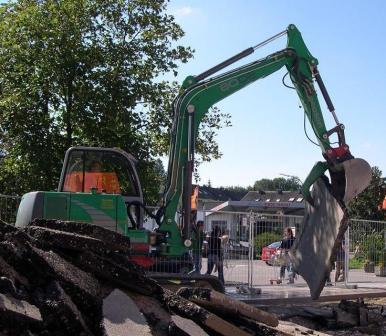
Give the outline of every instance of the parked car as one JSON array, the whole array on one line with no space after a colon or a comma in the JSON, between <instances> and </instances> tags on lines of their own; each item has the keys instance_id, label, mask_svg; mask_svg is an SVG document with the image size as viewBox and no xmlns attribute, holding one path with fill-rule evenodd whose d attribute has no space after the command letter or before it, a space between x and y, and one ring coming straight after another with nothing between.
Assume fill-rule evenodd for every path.
<instances>
[{"instance_id":1,"label":"parked car","mask_svg":"<svg viewBox=\"0 0 386 336\"><path fill-rule=\"evenodd\" d=\"M228 250L228 254L227 258L230 259L243 259L247 257L249 253L249 249L248 242L237 242L234 240L229 240Z\"/></svg>"},{"instance_id":2,"label":"parked car","mask_svg":"<svg viewBox=\"0 0 386 336\"><path fill-rule=\"evenodd\" d=\"M261 260L265 261L267 265L269 265L271 266L275 264L275 259L276 259L279 252L280 252L280 247L281 243L282 242L278 241L270 244L269 245L262 248Z\"/></svg>"}]
</instances>

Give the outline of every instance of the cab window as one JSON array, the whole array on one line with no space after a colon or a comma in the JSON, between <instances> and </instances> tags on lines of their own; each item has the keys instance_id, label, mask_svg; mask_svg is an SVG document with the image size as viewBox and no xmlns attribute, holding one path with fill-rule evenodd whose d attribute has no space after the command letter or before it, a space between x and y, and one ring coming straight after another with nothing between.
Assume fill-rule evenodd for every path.
<instances>
[{"instance_id":1,"label":"cab window","mask_svg":"<svg viewBox=\"0 0 386 336\"><path fill-rule=\"evenodd\" d=\"M135 177L132 171L131 165L125 157L118 153L102 151L86 151L76 150L71 152L66 169L64 187L63 191L80 192L90 192L93 188L99 193L120 194L130 196L138 196L138 187L135 182Z\"/></svg>"}]
</instances>

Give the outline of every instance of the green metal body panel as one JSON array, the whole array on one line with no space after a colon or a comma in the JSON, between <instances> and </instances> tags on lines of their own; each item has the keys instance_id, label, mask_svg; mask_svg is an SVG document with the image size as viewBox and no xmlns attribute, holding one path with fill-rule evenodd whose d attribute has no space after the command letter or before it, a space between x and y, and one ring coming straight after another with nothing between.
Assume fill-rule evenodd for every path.
<instances>
[{"instance_id":1,"label":"green metal body panel","mask_svg":"<svg viewBox=\"0 0 386 336\"><path fill-rule=\"evenodd\" d=\"M44 218L49 219L68 220L70 216L70 207L69 205L70 197L69 193L46 192L44 195L44 201L43 214Z\"/></svg>"},{"instance_id":2,"label":"green metal body panel","mask_svg":"<svg viewBox=\"0 0 386 336\"><path fill-rule=\"evenodd\" d=\"M194 115L194 138L197 137L199 125L210 107L218 102L259 79L264 78L286 66L312 128L318 140L323 153L331 147L328 139L322 139L326 131L326 127L313 83L312 69L318 64L317 59L313 57L307 48L299 31L293 24L287 28L287 48L264 58L218 76L198 82L193 75L186 78L181 88L181 92L174 102L174 121L169 158L168 179L163 201L165 208L165 214L159 230L169 233L168 242L169 248L167 253L171 255L181 254L185 251L181 236L181 232L176 222L176 215L181 206L181 202L184 185L184 168L188 164L189 146L189 113ZM323 173L320 169L313 171L308 181L313 180L311 184Z\"/></svg>"},{"instance_id":3,"label":"green metal body panel","mask_svg":"<svg viewBox=\"0 0 386 336\"><path fill-rule=\"evenodd\" d=\"M127 236L131 237L130 238L130 242L134 244L137 243L149 244L149 232L145 230L128 229Z\"/></svg>"},{"instance_id":4,"label":"green metal body panel","mask_svg":"<svg viewBox=\"0 0 386 336\"><path fill-rule=\"evenodd\" d=\"M85 193L55 192L45 192L44 196L43 217L49 219L58 219L85 222L99 225L118 232L124 235L128 235L128 220L125 203L120 195L110 194Z\"/></svg>"}]
</instances>

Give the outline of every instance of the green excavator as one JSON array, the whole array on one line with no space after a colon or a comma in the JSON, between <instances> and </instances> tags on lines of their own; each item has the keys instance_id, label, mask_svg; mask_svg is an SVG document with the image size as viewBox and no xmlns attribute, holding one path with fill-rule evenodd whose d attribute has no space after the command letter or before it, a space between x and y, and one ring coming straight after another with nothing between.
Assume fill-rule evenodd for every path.
<instances>
[{"instance_id":1,"label":"green excavator","mask_svg":"<svg viewBox=\"0 0 386 336\"><path fill-rule=\"evenodd\" d=\"M353 157L345 140L344 125L338 121L333 105L318 69L318 60L310 54L296 25L290 24L287 29L253 47L249 48L196 76L189 76L184 80L179 93L173 103L174 122L172 128L166 186L160 207L156 214L151 214L143 203L142 192L135 166L135 158L119 149L81 147L72 148L67 151L57 192L31 192L24 195L18 211L16 225L22 227L37 218L83 221L103 226L129 236L133 245L133 259L143 267L163 267L168 274L172 268L180 274L190 267L183 257L190 253L193 223L191 202L195 144L200 123L211 106L256 81L272 74L285 67L295 90L298 95L322 153L324 160L314 166L302 185L302 192L306 202L303 231L298 237L294 248L291 252L291 259L296 272L303 276L309 286L313 298L317 298L322 289L337 247L347 227L346 205L370 184L371 168L365 160ZM258 60L226 72L213 76L221 70L251 54L257 49L284 35L288 36L286 48ZM327 130L315 88L316 83L335 122L335 126ZM158 227L154 233L143 229L144 211L156 219ZM337 137L337 143L333 146L332 136ZM181 280L189 277L181 274Z\"/></svg>"}]
</instances>

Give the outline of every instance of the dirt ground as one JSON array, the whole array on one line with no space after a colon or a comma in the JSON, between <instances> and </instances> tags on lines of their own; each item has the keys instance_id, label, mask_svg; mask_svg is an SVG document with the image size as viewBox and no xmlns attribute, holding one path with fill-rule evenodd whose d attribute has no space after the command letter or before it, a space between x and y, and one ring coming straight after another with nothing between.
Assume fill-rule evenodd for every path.
<instances>
[{"instance_id":1,"label":"dirt ground","mask_svg":"<svg viewBox=\"0 0 386 336\"><path fill-rule=\"evenodd\" d=\"M329 303L323 303L316 305L309 306L299 305L291 305L276 307L265 307L266 310L277 314L280 320L288 321L303 326L308 329L308 332L299 332L299 334L309 335L314 334L314 330L325 334L339 336L353 336L375 335L380 336L386 334L386 298L378 298L376 299L371 299L352 301L354 300Z\"/></svg>"}]
</instances>

